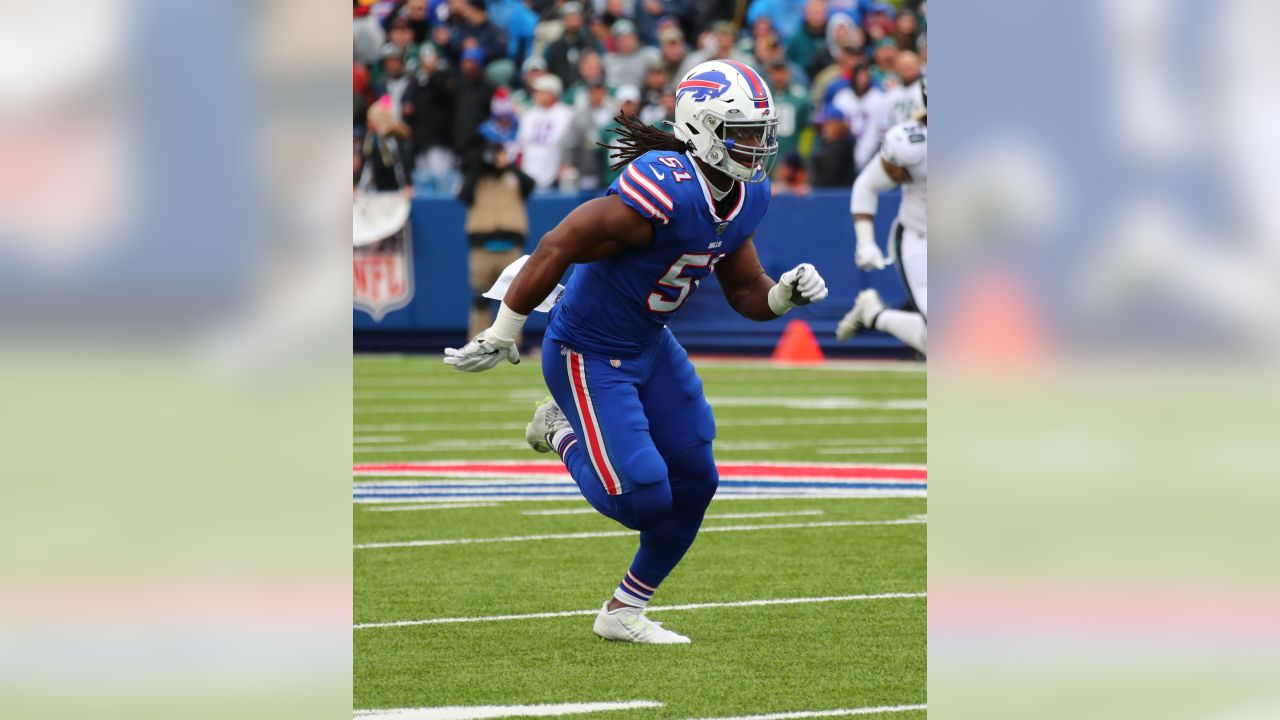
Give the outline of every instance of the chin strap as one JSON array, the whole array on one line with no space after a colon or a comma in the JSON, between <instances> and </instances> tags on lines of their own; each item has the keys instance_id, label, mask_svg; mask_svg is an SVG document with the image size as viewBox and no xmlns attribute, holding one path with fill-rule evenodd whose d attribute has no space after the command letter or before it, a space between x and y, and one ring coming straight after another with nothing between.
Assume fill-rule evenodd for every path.
<instances>
[{"instance_id":1,"label":"chin strap","mask_svg":"<svg viewBox=\"0 0 1280 720\"><path fill-rule=\"evenodd\" d=\"M708 185L713 198L717 201L724 199L731 192L736 181L731 184L728 189L722 191L708 180Z\"/></svg>"}]
</instances>

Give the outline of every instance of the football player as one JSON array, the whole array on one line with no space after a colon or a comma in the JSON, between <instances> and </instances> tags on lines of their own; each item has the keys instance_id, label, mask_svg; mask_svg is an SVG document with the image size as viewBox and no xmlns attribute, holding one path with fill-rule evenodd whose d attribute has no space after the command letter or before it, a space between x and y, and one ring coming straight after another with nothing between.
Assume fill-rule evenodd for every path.
<instances>
[{"instance_id":1,"label":"football player","mask_svg":"<svg viewBox=\"0 0 1280 720\"><path fill-rule=\"evenodd\" d=\"M927 89L925 78L918 82L917 119L896 125L885 136L877 161L872 161L854 181L851 203L856 236L855 263L864 271L883 269L889 263L875 241L873 220L877 209L879 193L899 185L904 189L898 215L890 233L890 240L902 280L917 311L887 309L879 294L871 287L859 293L852 308L837 325L837 340L845 341L862 329L874 329L889 333L923 354L927 353Z\"/></svg>"},{"instance_id":2,"label":"football player","mask_svg":"<svg viewBox=\"0 0 1280 720\"><path fill-rule=\"evenodd\" d=\"M552 399L537 408L525 439L539 452L557 452L588 502L602 514L640 533L638 553L595 619L594 633L611 640L663 644L687 643L690 639L649 620L642 611L693 542L719 480L711 449L716 425L693 364L666 325L713 270L731 307L744 316L762 322L828 296L825 283L812 264L800 264L774 281L761 267L752 237L770 201L769 172L776 158L778 115L769 89L757 71L738 61L707 61L692 68L677 85L673 134L641 123L633 116L619 116L618 144L609 146L622 172L603 196L580 205L544 237L510 285L494 324L460 349L446 349L445 362L463 371L481 371L519 358L514 342L530 311L547 297L570 264L579 264L551 313L543 345L542 371Z\"/></svg>"}]
</instances>

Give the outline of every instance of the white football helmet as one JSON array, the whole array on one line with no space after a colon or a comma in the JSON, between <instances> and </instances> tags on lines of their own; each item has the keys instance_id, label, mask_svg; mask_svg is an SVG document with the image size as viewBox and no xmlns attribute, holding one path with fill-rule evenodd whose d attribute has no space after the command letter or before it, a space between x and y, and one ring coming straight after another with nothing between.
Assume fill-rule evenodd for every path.
<instances>
[{"instance_id":1,"label":"white football helmet","mask_svg":"<svg viewBox=\"0 0 1280 720\"><path fill-rule=\"evenodd\" d=\"M673 130L676 137L690 145L692 154L734 179L746 182L760 182L767 178L777 157L778 145L776 133L779 121L769 88L762 77L749 66L733 60L712 60L697 65L684 76L676 87L676 104Z\"/></svg>"}]
</instances>

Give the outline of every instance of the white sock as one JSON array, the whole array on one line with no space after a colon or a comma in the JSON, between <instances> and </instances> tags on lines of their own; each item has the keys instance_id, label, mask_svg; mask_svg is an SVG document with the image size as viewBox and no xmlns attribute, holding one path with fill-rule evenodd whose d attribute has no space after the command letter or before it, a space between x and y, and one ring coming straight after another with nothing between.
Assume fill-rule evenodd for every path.
<instances>
[{"instance_id":1,"label":"white sock","mask_svg":"<svg viewBox=\"0 0 1280 720\"><path fill-rule=\"evenodd\" d=\"M572 428L568 427L559 430L552 434L550 441L551 447L559 454L563 457L563 453L568 450L568 446L562 447L562 444L568 436L573 434Z\"/></svg>"},{"instance_id":2,"label":"white sock","mask_svg":"<svg viewBox=\"0 0 1280 720\"><path fill-rule=\"evenodd\" d=\"M620 588L616 588L612 597L627 606L640 610L644 610L647 606L647 601L641 600L625 592ZM609 612L617 612L615 610Z\"/></svg>"},{"instance_id":3,"label":"white sock","mask_svg":"<svg viewBox=\"0 0 1280 720\"><path fill-rule=\"evenodd\" d=\"M923 317L920 313L891 309L880 312L875 321L875 329L888 333L896 337L906 344L922 353L927 355L927 326Z\"/></svg>"}]
</instances>

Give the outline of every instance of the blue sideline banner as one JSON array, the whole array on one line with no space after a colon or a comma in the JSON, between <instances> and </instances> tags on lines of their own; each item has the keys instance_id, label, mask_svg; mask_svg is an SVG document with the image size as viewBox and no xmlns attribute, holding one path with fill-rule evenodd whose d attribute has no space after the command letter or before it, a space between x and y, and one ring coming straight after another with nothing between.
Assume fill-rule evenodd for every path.
<instances>
[{"instance_id":1,"label":"blue sideline banner","mask_svg":"<svg viewBox=\"0 0 1280 720\"><path fill-rule=\"evenodd\" d=\"M757 323L741 317L728 306L713 276L707 279L670 325L674 333L688 348L699 351L767 350L774 345L789 319L802 319L809 323L824 348L835 348L834 328L861 289L874 286L891 308L907 301L896 266L865 274L854 266L854 237L847 190L817 190L807 196L775 195L754 239L764 268L773 278L802 261L815 264L827 281L831 295L822 303L793 310L781 322ZM465 206L449 196L420 196L412 202L411 241L412 296L402 308L387 312L379 321L363 310L353 310L353 331L358 334L397 333L452 334L464 339L471 298L467 270L467 244L464 232ZM532 197L528 204L530 230L527 251L531 251L537 240L590 195L572 196L546 195ZM883 248L899 206L898 191L882 194L876 221L877 238ZM880 333L864 333L843 346L870 349L902 348L897 340ZM527 328L539 334L545 326L545 314L535 313ZM369 279L356 277L356 284Z\"/></svg>"}]
</instances>

